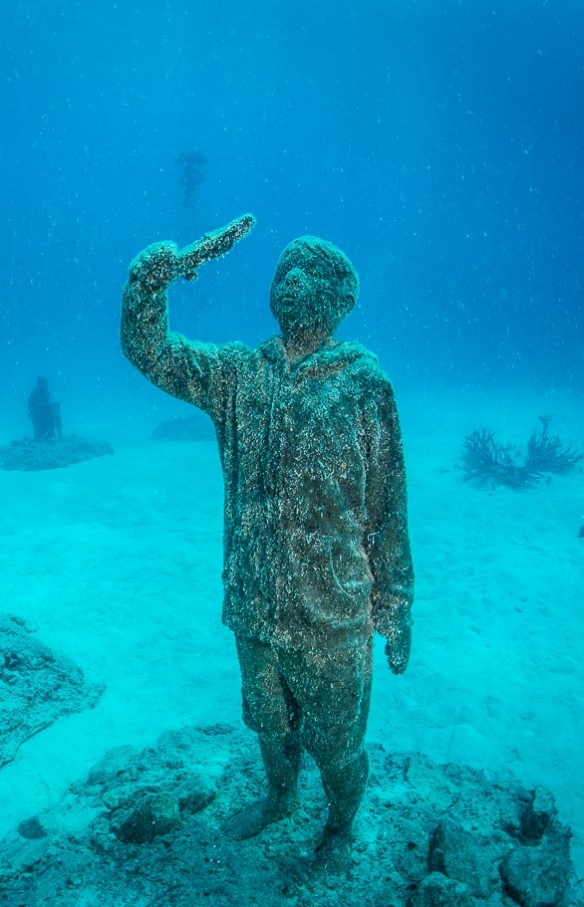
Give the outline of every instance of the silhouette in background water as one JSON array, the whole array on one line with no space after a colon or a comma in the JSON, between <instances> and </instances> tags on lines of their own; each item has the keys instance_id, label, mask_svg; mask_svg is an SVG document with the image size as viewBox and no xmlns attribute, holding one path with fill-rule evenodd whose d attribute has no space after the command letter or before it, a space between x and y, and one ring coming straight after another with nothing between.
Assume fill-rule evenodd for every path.
<instances>
[{"instance_id":1,"label":"silhouette in background water","mask_svg":"<svg viewBox=\"0 0 584 907\"><path fill-rule=\"evenodd\" d=\"M28 413L32 423L35 440L48 440L56 437L62 440L62 428L60 403L51 401L47 378L38 376L35 388L28 397Z\"/></svg>"},{"instance_id":2,"label":"silhouette in background water","mask_svg":"<svg viewBox=\"0 0 584 907\"><path fill-rule=\"evenodd\" d=\"M297 805L297 784L304 748L311 753L319 767L328 803L328 815L318 859L347 852L352 826L367 783L368 763L364 740L370 702L373 629L385 637L389 667L396 675L405 672L410 654L413 574L407 525L405 470L399 424L392 388L374 356L357 343L337 343L332 334L356 303L360 281L350 261L336 246L310 235L291 242L281 254L271 288L271 309L282 331L253 350L240 343L218 345L190 341L168 329L167 288L180 277L193 280L199 264L224 252L254 224L250 215L180 251L171 241L150 245L132 262L123 298L122 344L125 355L154 385L210 414L215 426L225 481L224 585L223 622L234 631L242 678L244 722L257 733L269 786L267 799L234 816L228 829L234 837L246 838L290 814Z\"/></svg>"},{"instance_id":3,"label":"silhouette in background water","mask_svg":"<svg viewBox=\"0 0 584 907\"><path fill-rule=\"evenodd\" d=\"M195 208L195 200L197 191L200 184L204 178L204 174L200 169L207 164L207 159L199 152L195 150L188 152L183 152L175 158L182 170L180 182L183 189L183 206L193 213Z\"/></svg>"}]
</instances>

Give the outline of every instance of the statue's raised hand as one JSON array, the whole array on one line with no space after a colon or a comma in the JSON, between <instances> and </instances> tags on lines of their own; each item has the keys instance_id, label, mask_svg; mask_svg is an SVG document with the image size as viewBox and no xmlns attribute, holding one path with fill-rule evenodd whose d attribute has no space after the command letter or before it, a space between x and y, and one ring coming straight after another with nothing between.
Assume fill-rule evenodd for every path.
<instances>
[{"instance_id":1,"label":"statue's raised hand","mask_svg":"<svg viewBox=\"0 0 584 907\"><path fill-rule=\"evenodd\" d=\"M246 235L255 224L255 218L250 214L246 214L220 229L204 234L203 237L179 251L175 242L167 241L155 243L147 247L135 258L130 267L129 278L130 284L139 283L143 290L158 293L165 290L180 277L190 281L196 279L198 267L211 259L219 257L227 253L239 239Z\"/></svg>"},{"instance_id":2,"label":"statue's raised hand","mask_svg":"<svg viewBox=\"0 0 584 907\"><path fill-rule=\"evenodd\" d=\"M211 259L219 257L229 252L236 242L247 234L255 224L255 218L250 214L246 214L234 220L226 226L217 230L205 234L200 239L179 251L179 265L180 275L187 280L194 280L197 276L197 270L200 265Z\"/></svg>"}]
</instances>

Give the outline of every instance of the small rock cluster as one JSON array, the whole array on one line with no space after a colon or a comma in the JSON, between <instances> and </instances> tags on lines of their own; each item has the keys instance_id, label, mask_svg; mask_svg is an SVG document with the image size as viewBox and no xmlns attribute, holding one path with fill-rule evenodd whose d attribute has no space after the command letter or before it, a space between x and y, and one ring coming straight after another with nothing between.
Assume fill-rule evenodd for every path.
<instances>
[{"instance_id":1,"label":"small rock cluster","mask_svg":"<svg viewBox=\"0 0 584 907\"><path fill-rule=\"evenodd\" d=\"M158 441L189 441L214 440L214 430L210 419L201 412L196 412L191 416L171 419L160 423L151 433L151 439Z\"/></svg>"},{"instance_id":2,"label":"small rock cluster","mask_svg":"<svg viewBox=\"0 0 584 907\"><path fill-rule=\"evenodd\" d=\"M490 776L457 763L437 766L421 754L388 754L380 744L370 746L371 773L369 787L358 818L354 847L342 864L320 863L314 853L326 816L326 805L317 768L308 757L301 776L301 808L289 819L266 828L258 837L237 843L226 832L231 815L264 792L264 776L254 735L235 727L218 725L205 728L186 728L164 734L155 746L137 753L130 745L111 750L92 768L86 781L73 785L58 809L24 820L12 836L0 843L0 883L4 907L190 907L205 903L218 907L356 907L584 907L570 861L570 830L559 822L553 794L541 786L528 791L513 777ZM78 818L75 833L69 831L72 815Z\"/></svg>"},{"instance_id":3,"label":"small rock cluster","mask_svg":"<svg viewBox=\"0 0 584 907\"><path fill-rule=\"evenodd\" d=\"M391 816L391 843L387 848L387 858L395 872L394 880L410 892L403 900L409 907L477 907L506 905L510 907L566 907L570 904L573 870L570 855L570 830L559 822L553 794L541 786L527 792L514 778L487 778L483 773L455 764L436 766L418 753L407 756L389 757L386 766L391 789L408 792L405 801L379 803L378 808L386 807Z\"/></svg>"},{"instance_id":4,"label":"small rock cluster","mask_svg":"<svg viewBox=\"0 0 584 907\"><path fill-rule=\"evenodd\" d=\"M515 902L523 907L551 907L569 903L569 890L572 871L569 849L569 833L555 821L556 810L552 794L543 788L535 788L520 817L520 829L509 827L508 832L512 837L515 845L510 849L503 835L492 834L488 836L468 829L461 824L447 817L440 821L432 835L428 856L429 873L421 882L411 900L411 907L435 907L439 904L445 907L468 907L478 901L487 902L497 892L502 896L508 895Z\"/></svg>"},{"instance_id":5,"label":"small rock cluster","mask_svg":"<svg viewBox=\"0 0 584 907\"><path fill-rule=\"evenodd\" d=\"M203 776L184 767L183 760L169 757L165 759L162 766L152 759L152 751L147 751L137 757L132 747L124 746L110 751L93 768L89 774L86 793L91 794L91 788L97 789L107 812L99 817L92 826L92 845L99 852L116 854L118 844L151 844L157 837L169 834L181 826L183 820L208 806L216 795L216 789Z\"/></svg>"}]
</instances>

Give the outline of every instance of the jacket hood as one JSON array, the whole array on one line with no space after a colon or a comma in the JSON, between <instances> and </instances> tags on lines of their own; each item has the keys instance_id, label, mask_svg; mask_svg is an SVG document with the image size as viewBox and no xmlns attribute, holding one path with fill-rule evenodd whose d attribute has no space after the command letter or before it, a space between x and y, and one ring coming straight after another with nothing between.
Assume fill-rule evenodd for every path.
<instances>
[{"instance_id":1,"label":"jacket hood","mask_svg":"<svg viewBox=\"0 0 584 907\"><path fill-rule=\"evenodd\" d=\"M295 372L303 377L324 377L328 375L350 367L359 362L369 365L376 364L378 360L376 356L358 343L354 341L339 342L332 340L305 358L291 366L288 359L281 335L277 335L260 344L259 349L266 358L276 363L280 363L283 368Z\"/></svg>"}]
</instances>

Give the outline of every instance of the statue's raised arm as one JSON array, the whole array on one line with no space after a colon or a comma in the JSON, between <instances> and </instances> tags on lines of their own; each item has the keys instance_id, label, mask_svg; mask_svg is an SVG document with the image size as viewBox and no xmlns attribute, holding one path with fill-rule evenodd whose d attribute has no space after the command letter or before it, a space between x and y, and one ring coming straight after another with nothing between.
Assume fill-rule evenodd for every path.
<instances>
[{"instance_id":1,"label":"statue's raised arm","mask_svg":"<svg viewBox=\"0 0 584 907\"><path fill-rule=\"evenodd\" d=\"M220 405L216 392L221 385L220 377L221 357L219 348L213 345L188 340L169 329L167 290L179 277L191 281L197 278L197 269L209 260L225 255L255 225L255 218L250 214L245 214L222 228L205 234L200 239L180 250L174 242L164 241L149 245L132 261L123 294L121 330L121 343L124 354L132 364L157 386L176 397L200 407L214 418Z\"/></svg>"},{"instance_id":2,"label":"statue's raised arm","mask_svg":"<svg viewBox=\"0 0 584 907\"><path fill-rule=\"evenodd\" d=\"M180 250L173 241L157 242L146 247L132 262L129 269L129 285L140 283L139 291L159 292L166 289L176 280L181 277L191 281L197 278L197 269L209 260L223 256L231 250L237 241L244 237L256 223L252 214L245 214L220 229L206 233L199 239Z\"/></svg>"}]
</instances>

